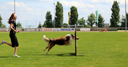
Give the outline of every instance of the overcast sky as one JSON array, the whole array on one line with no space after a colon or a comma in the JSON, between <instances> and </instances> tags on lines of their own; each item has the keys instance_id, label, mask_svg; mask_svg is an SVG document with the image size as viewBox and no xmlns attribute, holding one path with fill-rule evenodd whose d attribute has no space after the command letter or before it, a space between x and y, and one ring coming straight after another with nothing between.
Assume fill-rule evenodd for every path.
<instances>
[{"instance_id":1,"label":"overcast sky","mask_svg":"<svg viewBox=\"0 0 128 67\"><path fill-rule=\"evenodd\" d=\"M78 10L79 15L78 18L80 18L84 17L85 20L87 20L87 17L92 13L96 14L95 13L95 12L97 9L99 13L104 17L105 23L109 23L111 16L111 8L114 0L19 0L15 0L16 2L16 14L18 18L17 17L17 22L20 21L20 22L24 28L31 27L37 28L37 27L40 21L42 25L43 24L45 20L46 13L47 11L51 11L52 17L53 19L54 17L55 11L55 7L54 3L56 3L58 1L63 5L63 12L64 10L63 15L64 19L63 23L67 23L68 21L68 12L70 11L70 7L72 6L76 6ZM10 16L14 11L14 0L4 0L0 0L0 14L2 17L3 18L2 23L6 25L8 28L9 26L8 22L7 24L8 19ZM125 13L125 0L116 0L119 2L120 12L120 16L124 15ZM41 20L41 10L42 12L42 23ZM127 2L127 9L128 7L128 0ZM128 9L127 10L128 12Z\"/></svg>"}]
</instances>

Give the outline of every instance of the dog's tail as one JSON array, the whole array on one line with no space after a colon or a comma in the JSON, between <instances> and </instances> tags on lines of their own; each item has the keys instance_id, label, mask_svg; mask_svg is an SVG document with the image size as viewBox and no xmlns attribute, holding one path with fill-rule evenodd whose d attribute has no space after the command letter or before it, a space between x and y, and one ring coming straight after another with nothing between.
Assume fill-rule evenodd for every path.
<instances>
[{"instance_id":1,"label":"dog's tail","mask_svg":"<svg viewBox=\"0 0 128 67\"><path fill-rule=\"evenodd\" d=\"M43 39L44 41L48 43L49 43L50 39L48 37L47 39L45 35L44 34Z\"/></svg>"}]
</instances>

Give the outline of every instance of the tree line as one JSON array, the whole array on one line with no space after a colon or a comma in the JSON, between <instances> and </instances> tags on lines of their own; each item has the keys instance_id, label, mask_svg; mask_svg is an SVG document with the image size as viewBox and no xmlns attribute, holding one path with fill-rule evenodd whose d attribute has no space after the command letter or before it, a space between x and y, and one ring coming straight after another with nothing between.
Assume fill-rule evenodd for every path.
<instances>
[{"instance_id":1,"label":"tree line","mask_svg":"<svg viewBox=\"0 0 128 67\"><path fill-rule=\"evenodd\" d=\"M52 20L52 16L50 11L47 11L45 18L47 20L45 20L43 25L41 26L40 22L38 28L42 27L51 28L56 28L67 27L68 25L67 23L63 23L63 8L62 4L58 1L56 6L55 9L56 13L55 11L55 16L53 22ZM77 23L78 19L78 15L77 8L74 6L73 6L70 8L71 12L71 16L70 21L71 21L69 25L72 25L79 24Z\"/></svg>"},{"instance_id":2,"label":"tree line","mask_svg":"<svg viewBox=\"0 0 128 67\"><path fill-rule=\"evenodd\" d=\"M71 11L71 15L69 19L70 19L69 25L74 25L76 24L79 25L83 25L85 27L91 27L91 28L95 25L102 28L104 27L104 22L105 22L104 18L100 13L98 16L98 23L96 23L96 18L95 13L91 13L88 17L86 21L84 18L85 17L83 17L79 19L78 20L78 15L77 8L75 6L71 6L70 11ZM43 27L49 28L53 28L54 27L59 28L63 27L68 26L68 25L67 23L63 23L63 8L62 4L58 1L56 7L56 11L54 20L52 22L52 16L50 11L49 10L46 14L46 19L43 25L42 26ZM125 18L123 15L121 20L120 18L120 14L119 16L120 10L119 5L117 1L114 1L111 9L112 12L110 20L110 26L108 27L125 27ZM126 14L127 16L127 21L128 19L128 13ZM120 23L121 25L118 24ZM41 27L41 23L40 26ZM128 25L128 22L127 23Z\"/></svg>"},{"instance_id":3,"label":"tree line","mask_svg":"<svg viewBox=\"0 0 128 67\"><path fill-rule=\"evenodd\" d=\"M6 25L2 24L2 20L3 20L0 14L0 28L6 28Z\"/></svg>"},{"instance_id":4,"label":"tree line","mask_svg":"<svg viewBox=\"0 0 128 67\"><path fill-rule=\"evenodd\" d=\"M88 17L86 21L84 17L83 17L79 19L78 20L79 13L78 15L77 7L73 6L72 5L69 12L71 12L71 15L69 19L70 20L69 25L76 25L74 24L79 25L83 25L85 27L91 27L91 29L94 25L103 28L104 26L104 22L105 22L104 18L100 13L98 16L98 23L96 23L96 18L95 13L91 13ZM68 25L67 23L63 23L63 5L58 1L55 8L55 13L54 20L52 20L52 15L50 11L47 11L45 18L44 24L42 24L39 22L38 28L44 27L49 28L58 28L67 27ZM125 20L127 16L127 21L128 19L128 13L126 13L126 17L122 15L122 17L120 20L120 10L119 5L117 1L114 1L112 5L111 12L112 10L110 21L110 26L108 27L125 27ZM3 23L2 25L2 18L0 14L0 28L5 28L3 27L7 28L6 27ZM18 22L17 25L17 27L22 28L22 26L20 22ZM127 27L128 25L128 20L127 22ZM118 24L120 23L121 25Z\"/></svg>"}]
</instances>

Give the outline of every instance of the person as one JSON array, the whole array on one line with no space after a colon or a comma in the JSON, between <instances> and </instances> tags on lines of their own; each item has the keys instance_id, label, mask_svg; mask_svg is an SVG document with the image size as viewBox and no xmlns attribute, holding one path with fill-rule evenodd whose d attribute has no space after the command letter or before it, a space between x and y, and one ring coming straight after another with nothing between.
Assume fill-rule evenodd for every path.
<instances>
[{"instance_id":1,"label":"person","mask_svg":"<svg viewBox=\"0 0 128 67\"><path fill-rule=\"evenodd\" d=\"M17 38L15 34L21 31L17 30L16 29L16 21L17 17L15 13L12 13L11 17L10 17L8 22L10 25L10 34L9 34L11 41L11 43L9 43L4 40L3 39L1 43L0 44L0 45L5 44L10 45L8 46L14 47L15 51L14 49L14 57L21 57L17 55L17 51L19 44Z\"/></svg>"}]
</instances>

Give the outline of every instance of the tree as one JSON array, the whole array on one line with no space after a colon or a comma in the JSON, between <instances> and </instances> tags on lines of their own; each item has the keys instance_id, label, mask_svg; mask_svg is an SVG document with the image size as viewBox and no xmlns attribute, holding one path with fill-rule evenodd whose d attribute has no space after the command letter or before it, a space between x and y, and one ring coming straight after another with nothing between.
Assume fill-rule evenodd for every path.
<instances>
[{"instance_id":1,"label":"tree","mask_svg":"<svg viewBox=\"0 0 128 67\"><path fill-rule=\"evenodd\" d=\"M78 14L77 9L75 6L73 6L70 8L71 12L71 19L70 17L71 22L70 25L74 25L79 23L77 23L78 18Z\"/></svg>"},{"instance_id":2,"label":"tree","mask_svg":"<svg viewBox=\"0 0 128 67\"><path fill-rule=\"evenodd\" d=\"M104 27L104 18L100 15L102 14L99 14L98 19L98 27Z\"/></svg>"},{"instance_id":3,"label":"tree","mask_svg":"<svg viewBox=\"0 0 128 67\"><path fill-rule=\"evenodd\" d=\"M125 27L125 19L126 19L123 15L121 21L121 27ZM128 13L126 13L127 20L127 28L128 26Z\"/></svg>"},{"instance_id":4,"label":"tree","mask_svg":"<svg viewBox=\"0 0 128 67\"><path fill-rule=\"evenodd\" d=\"M125 27L125 18L126 17L122 16L121 23L121 27Z\"/></svg>"},{"instance_id":5,"label":"tree","mask_svg":"<svg viewBox=\"0 0 128 67\"><path fill-rule=\"evenodd\" d=\"M6 25L2 24L2 20L3 20L0 14L0 28L6 28Z\"/></svg>"},{"instance_id":6,"label":"tree","mask_svg":"<svg viewBox=\"0 0 128 67\"><path fill-rule=\"evenodd\" d=\"M45 20L44 23L42 26L43 27L47 27L46 22Z\"/></svg>"},{"instance_id":7,"label":"tree","mask_svg":"<svg viewBox=\"0 0 128 67\"><path fill-rule=\"evenodd\" d=\"M68 24L67 23L63 23L63 27L66 28L68 27Z\"/></svg>"},{"instance_id":8,"label":"tree","mask_svg":"<svg viewBox=\"0 0 128 67\"><path fill-rule=\"evenodd\" d=\"M85 21L84 17L79 19L78 20L78 24L80 25L84 25L85 28L86 24L85 26Z\"/></svg>"},{"instance_id":9,"label":"tree","mask_svg":"<svg viewBox=\"0 0 128 67\"><path fill-rule=\"evenodd\" d=\"M120 10L119 6L117 1L114 1L114 2L111 9L112 13L110 21L110 25L111 23L110 27L117 27L119 22L120 16L119 14Z\"/></svg>"},{"instance_id":10,"label":"tree","mask_svg":"<svg viewBox=\"0 0 128 67\"><path fill-rule=\"evenodd\" d=\"M91 13L90 16L88 16L87 24L91 26L91 29L95 23L95 20L96 18L94 13Z\"/></svg>"},{"instance_id":11,"label":"tree","mask_svg":"<svg viewBox=\"0 0 128 67\"><path fill-rule=\"evenodd\" d=\"M16 25L17 28L22 28L22 26L20 22L19 21Z\"/></svg>"},{"instance_id":12,"label":"tree","mask_svg":"<svg viewBox=\"0 0 128 67\"><path fill-rule=\"evenodd\" d=\"M38 27L39 28L41 28L42 27L40 21Z\"/></svg>"},{"instance_id":13,"label":"tree","mask_svg":"<svg viewBox=\"0 0 128 67\"><path fill-rule=\"evenodd\" d=\"M56 7L55 20L55 27L59 28L62 27L63 23L63 7L61 3L59 2L58 1Z\"/></svg>"},{"instance_id":14,"label":"tree","mask_svg":"<svg viewBox=\"0 0 128 67\"><path fill-rule=\"evenodd\" d=\"M55 26L55 20L53 20L52 25L53 29Z\"/></svg>"},{"instance_id":15,"label":"tree","mask_svg":"<svg viewBox=\"0 0 128 67\"><path fill-rule=\"evenodd\" d=\"M0 14L0 29L2 26L2 18Z\"/></svg>"},{"instance_id":16,"label":"tree","mask_svg":"<svg viewBox=\"0 0 128 67\"><path fill-rule=\"evenodd\" d=\"M47 11L46 15L46 19L45 23L47 28L52 28L52 16L50 11Z\"/></svg>"},{"instance_id":17,"label":"tree","mask_svg":"<svg viewBox=\"0 0 128 67\"><path fill-rule=\"evenodd\" d=\"M0 28L7 28L6 25L2 24L2 27Z\"/></svg>"}]
</instances>

